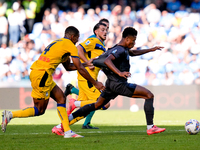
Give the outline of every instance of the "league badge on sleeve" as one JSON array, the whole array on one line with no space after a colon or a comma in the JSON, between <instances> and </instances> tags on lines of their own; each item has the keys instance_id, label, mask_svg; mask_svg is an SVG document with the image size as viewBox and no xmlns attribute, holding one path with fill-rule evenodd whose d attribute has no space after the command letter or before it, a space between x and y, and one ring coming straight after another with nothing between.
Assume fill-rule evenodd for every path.
<instances>
[{"instance_id":1,"label":"league badge on sleeve","mask_svg":"<svg viewBox=\"0 0 200 150\"><path fill-rule=\"evenodd\" d=\"M117 52L117 49L116 49L112 51L113 54Z\"/></svg>"},{"instance_id":2,"label":"league badge on sleeve","mask_svg":"<svg viewBox=\"0 0 200 150\"><path fill-rule=\"evenodd\" d=\"M86 41L85 45L89 45L90 43L89 39L88 41Z\"/></svg>"}]
</instances>

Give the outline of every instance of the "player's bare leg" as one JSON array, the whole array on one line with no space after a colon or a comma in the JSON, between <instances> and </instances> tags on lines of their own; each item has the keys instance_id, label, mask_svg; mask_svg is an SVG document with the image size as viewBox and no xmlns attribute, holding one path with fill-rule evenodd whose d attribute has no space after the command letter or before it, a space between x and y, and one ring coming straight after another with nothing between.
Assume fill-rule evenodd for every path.
<instances>
[{"instance_id":1,"label":"player's bare leg","mask_svg":"<svg viewBox=\"0 0 200 150\"><path fill-rule=\"evenodd\" d=\"M153 105L154 95L147 89L141 86L137 85L135 89L134 93L132 97L137 98L143 98L145 99L144 108L145 113L146 117L147 127L147 134L149 135L158 133L163 132L167 129L163 128L160 128L154 125L153 123L154 113L154 109Z\"/></svg>"}]
</instances>

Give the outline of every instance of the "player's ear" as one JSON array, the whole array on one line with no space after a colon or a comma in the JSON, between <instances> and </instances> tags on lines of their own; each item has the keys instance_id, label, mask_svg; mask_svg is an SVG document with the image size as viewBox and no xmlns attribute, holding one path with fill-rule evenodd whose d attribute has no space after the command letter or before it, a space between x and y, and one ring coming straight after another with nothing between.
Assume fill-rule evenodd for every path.
<instances>
[{"instance_id":1,"label":"player's ear","mask_svg":"<svg viewBox=\"0 0 200 150\"><path fill-rule=\"evenodd\" d=\"M97 36L98 30L93 31L95 32L95 36L96 34Z\"/></svg>"},{"instance_id":2,"label":"player's ear","mask_svg":"<svg viewBox=\"0 0 200 150\"><path fill-rule=\"evenodd\" d=\"M128 35L125 39L126 43L127 42L129 41L129 37Z\"/></svg>"},{"instance_id":3,"label":"player's ear","mask_svg":"<svg viewBox=\"0 0 200 150\"><path fill-rule=\"evenodd\" d=\"M71 37L69 39L74 43L75 42L74 39L75 39L73 34L69 36Z\"/></svg>"}]
</instances>

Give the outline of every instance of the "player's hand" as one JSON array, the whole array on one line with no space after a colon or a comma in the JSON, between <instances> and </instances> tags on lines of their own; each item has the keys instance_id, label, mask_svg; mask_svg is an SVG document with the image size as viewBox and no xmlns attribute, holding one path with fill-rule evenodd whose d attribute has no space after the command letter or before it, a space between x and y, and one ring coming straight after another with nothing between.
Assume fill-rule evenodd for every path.
<instances>
[{"instance_id":1,"label":"player's hand","mask_svg":"<svg viewBox=\"0 0 200 150\"><path fill-rule=\"evenodd\" d=\"M86 62L87 65L90 70L94 70L95 67L92 63L95 58L93 58Z\"/></svg>"},{"instance_id":2,"label":"player's hand","mask_svg":"<svg viewBox=\"0 0 200 150\"><path fill-rule=\"evenodd\" d=\"M129 77L131 77L131 73L129 72L122 72L118 75L121 77L123 77L127 79Z\"/></svg>"},{"instance_id":3,"label":"player's hand","mask_svg":"<svg viewBox=\"0 0 200 150\"><path fill-rule=\"evenodd\" d=\"M164 48L165 47L160 46L156 46L150 49L153 51L160 50Z\"/></svg>"},{"instance_id":4,"label":"player's hand","mask_svg":"<svg viewBox=\"0 0 200 150\"><path fill-rule=\"evenodd\" d=\"M94 70L95 68L95 66L88 66L88 67L90 70Z\"/></svg>"},{"instance_id":5,"label":"player's hand","mask_svg":"<svg viewBox=\"0 0 200 150\"><path fill-rule=\"evenodd\" d=\"M100 82L96 81L95 85L94 86L101 92L103 92L105 90L105 86Z\"/></svg>"}]
</instances>

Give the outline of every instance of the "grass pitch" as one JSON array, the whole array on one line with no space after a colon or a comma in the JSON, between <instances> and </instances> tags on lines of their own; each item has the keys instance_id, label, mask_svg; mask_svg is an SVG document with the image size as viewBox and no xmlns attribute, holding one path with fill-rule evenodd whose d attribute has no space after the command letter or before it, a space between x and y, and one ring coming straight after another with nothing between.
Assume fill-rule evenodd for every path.
<instances>
[{"instance_id":1,"label":"grass pitch","mask_svg":"<svg viewBox=\"0 0 200 150\"><path fill-rule=\"evenodd\" d=\"M56 110L47 110L43 116L28 118L14 119L8 124L6 133L0 132L0 149L5 150L47 150L94 150L133 150L131 149L141 150L145 149L152 150L167 150L196 149L200 148L199 140L200 136L200 133L196 135L191 135L187 134L184 128L185 122L190 119L196 119L200 121L199 115L200 111L155 111L155 116L154 121L157 126L166 128L165 132L153 135L146 135L146 129L145 116L143 111L134 112L134 113L127 110L117 110L97 111L94 116L92 122L94 124L100 128L99 130L86 130L81 128L83 121L81 121L76 124L71 126L71 129L77 133L85 136L84 138L70 139L65 139L61 136L57 136L51 133L52 127L60 122Z\"/></svg>"}]
</instances>

